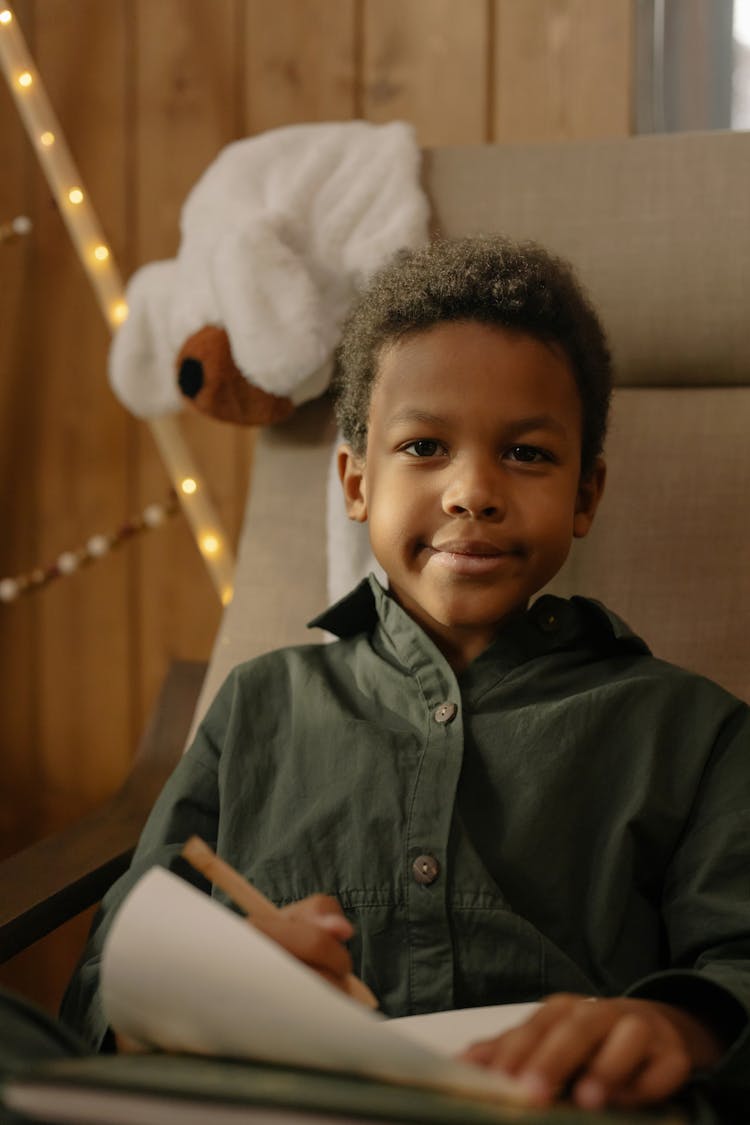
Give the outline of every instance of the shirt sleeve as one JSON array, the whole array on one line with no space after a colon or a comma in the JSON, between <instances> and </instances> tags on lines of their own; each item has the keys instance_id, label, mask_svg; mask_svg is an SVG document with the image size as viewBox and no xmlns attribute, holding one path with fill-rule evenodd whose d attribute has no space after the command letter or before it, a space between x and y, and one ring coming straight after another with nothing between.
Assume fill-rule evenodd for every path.
<instances>
[{"instance_id":1,"label":"shirt sleeve","mask_svg":"<svg viewBox=\"0 0 750 1125\"><path fill-rule=\"evenodd\" d=\"M728 1046L724 1057L710 1073L699 1077L716 1088L734 1092L750 1103L750 711L744 704L735 709L722 728L706 766L686 828L672 858L664 886L662 909L671 968L634 983L627 995L671 1003L688 1011L714 1029Z\"/></svg>"},{"instance_id":2,"label":"shirt sleeve","mask_svg":"<svg viewBox=\"0 0 750 1125\"><path fill-rule=\"evenodd\" d=\"M60 1014L64 1023L73 1030L95 1051L113 1049L113 1037L108 1029L99 994L100 965L103 945L117 911L128 893L145 871L156 865L172 870L202 889L210 890L209 884L180 857L181 848L190 835L199 834L212 848L216 846L219 818L219 761L232 689L228 682L220 691L201 725L191 746L177 765L152 809L137 846L129 869L108 891L94 920L87 944L63 999Z\"/></svg>"}]
</instances>

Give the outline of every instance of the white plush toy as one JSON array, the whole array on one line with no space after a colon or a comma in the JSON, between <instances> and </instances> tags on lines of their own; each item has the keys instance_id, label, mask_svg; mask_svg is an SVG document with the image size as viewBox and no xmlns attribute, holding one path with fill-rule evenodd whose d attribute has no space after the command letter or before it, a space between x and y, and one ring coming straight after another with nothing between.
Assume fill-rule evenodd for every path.
<instances>
[{"instance_id":1,"label":"white plush toy","mask_svg":"<svg viewBox=\"0 0 750 1125\"><path fill-rule=\"evenodd\" d=\"M116 394L134 414L143 417L178 411L186 401L214 418L245 424L266 424L284 419L301 402L321 394L328 382L342 322L361 284L399 248L416 246L428 238L428 204L419 184L420 155L411 126L398 122L379 126L359 121L286 127L231 144L220 153L189 194L182 212L178 258L146 265L133 276L126 292L130 315L115 336L110 355L110 379Z\"/></svg>"}]
</instances>

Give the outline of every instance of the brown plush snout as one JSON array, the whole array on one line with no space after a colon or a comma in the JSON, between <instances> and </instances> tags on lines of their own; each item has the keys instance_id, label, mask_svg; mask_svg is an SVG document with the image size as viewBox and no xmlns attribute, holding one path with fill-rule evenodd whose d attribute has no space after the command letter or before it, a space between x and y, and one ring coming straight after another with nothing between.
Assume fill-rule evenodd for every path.
<instances>
[{"instance_id":1,"label":"brown plush snout","mask_svg":"<svg viewBox=\"0 0 750 1125\"><path fill-rule=\"evenodd\" d=\"M215 326L206 326L187 339L180 350L176 363L178 384L182 393L196 409L216 419L242 425L267 425L282 421L293 412L294 406L289 398L271 394L252 384L238 369L233 359L226 330Z\"/></svg>"}]
</instances>

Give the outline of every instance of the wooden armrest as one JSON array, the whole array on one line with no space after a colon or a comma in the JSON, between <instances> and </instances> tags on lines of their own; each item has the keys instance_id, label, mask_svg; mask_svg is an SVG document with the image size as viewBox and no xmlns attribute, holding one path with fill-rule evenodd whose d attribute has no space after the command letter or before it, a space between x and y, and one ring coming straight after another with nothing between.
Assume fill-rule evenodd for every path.
<instances>
[{"instance_id":1,"label":"wooden armrest","mask_svg":"<svg viewBox=\"0 0 750 1125\"><path fill-rule=\"evenodd\" d=\"M125 870L150 809L183 751L206 669L205 663L180 661L171 666L128 775L120 790L106 803L67 828L40 841L0 863L0 963L5 961L99 900L110 885Z\"/></svg>"}]
</instances>

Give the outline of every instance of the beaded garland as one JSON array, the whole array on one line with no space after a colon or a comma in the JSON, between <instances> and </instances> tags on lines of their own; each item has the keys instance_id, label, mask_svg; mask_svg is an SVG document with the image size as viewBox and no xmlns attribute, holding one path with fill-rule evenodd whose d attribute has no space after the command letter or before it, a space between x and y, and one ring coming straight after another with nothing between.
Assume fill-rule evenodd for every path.
<instances>
[{"instance_id":1,"label":"beaded garland","mask_svg":"<svg viewBox=\"0 0 750 1125\"><path fill-rule=\"evenodd\" d=\"M32 228L31 220L26 216L20 215L7 222L0 223L0 243L5 243L14 241L29 233Z\"/></svg>"},{"instance_id":2,"label":"beaded garland","mask_svg":"<svg viewBox=\"0 0 750 1125\"><path fill-rule=\"evenodd\" d=\"M151 503L139 515L124 522L117 530L110 534L95 534L88 539L84 547L63 552L53 563L45 567L38 567L28 573L0 580L0 603L11 603L23 594L27 594L46 586L56 579L70 575L85 566L90 565L138 534L157 528L180 510L175 490L171 490L164 504Z\"/></svg>"}]
</instances>

